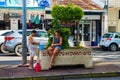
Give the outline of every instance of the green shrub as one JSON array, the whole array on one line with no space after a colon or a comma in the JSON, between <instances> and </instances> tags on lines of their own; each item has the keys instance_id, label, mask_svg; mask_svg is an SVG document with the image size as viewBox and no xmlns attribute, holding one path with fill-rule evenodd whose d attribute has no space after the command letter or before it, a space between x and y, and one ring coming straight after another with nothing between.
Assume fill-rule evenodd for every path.
<instances>
[{"instance_id":1,"label":"green shrub","mask_svg":"<svg viewBox=\"0 0 120 80\"><path fill-rule=\"evenodd\" d=\"M74 5L71 3L69 3L69 4L65 6L57 5L54 6L51 11L51 14L53 18L52 25L50 28L51 28L48 32L49 39L48 42L47 47L51 46L52 41L53 37L54 36L55 36L56 29L57 31L59 29L61 31L61 35L63 39L62 46L63 49L71 48L69 47L68 38L70 34L70 28L61 28L60 25L61 22L65 22L67 26L67 22L76 21L74 22L81 21L79 20L83 17L84 13L84 12L81 7Z\"/></svg>"},{"instance_id":2,"label":"green shrub","mask_svg":"<svg viewBox=\"0 0 120 80\"><path fill-rule=\"evenodd\" d=\"M68 39L70 35L70 28L60 28L61 32L61 35L63 39L62 46L63 49L68 49L69 47Z\"/></svg>"}]
</instances>

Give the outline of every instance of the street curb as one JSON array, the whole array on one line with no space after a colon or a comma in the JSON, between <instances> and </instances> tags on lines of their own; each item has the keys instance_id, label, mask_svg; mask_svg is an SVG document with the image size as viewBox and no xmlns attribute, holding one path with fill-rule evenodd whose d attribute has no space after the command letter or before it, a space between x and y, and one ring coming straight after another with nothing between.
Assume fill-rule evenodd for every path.
<instances>
[{"instance_id":1,"label":"street curb","mask_svg":"<svg viewBox=\"0 0 120 80\"><path fill-rule=\"evenodd\" d=\"M92 78L105 77L116 77L120 76L120 72L114 72L108 73L102 72L104 73L95 73L81 74L74 74L68 75L64 75L64 79L69 79L74 78L72 79L77 78Z\"/></svg>"},{"instance_id":2,"label":"street curb","mask_svg":"<svg viewBox=\"0 0 120 80\"><path fill-rule=\"evenodd\" d=\"M49 80L47 79L52 80L60 80L69 79L82 78L92 78L105 77L116 77L120 76L120 72L112 72L108 73L102 72L104 73L92 73L78 74L69 74L55 75L50 75L44 76L40 76L32 77L34 76L22 77L1 77L0 80Z\"/></svg>"}]
</instances>

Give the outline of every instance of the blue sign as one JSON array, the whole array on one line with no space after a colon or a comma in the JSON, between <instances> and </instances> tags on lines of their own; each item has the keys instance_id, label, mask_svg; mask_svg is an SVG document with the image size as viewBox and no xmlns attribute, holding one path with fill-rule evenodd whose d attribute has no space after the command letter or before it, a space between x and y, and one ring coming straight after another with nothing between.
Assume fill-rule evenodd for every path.
<instances>
[{"instance_id":1,"label":"blue sign","mask_svg":"<svg viewBox=\"0 0 120 80\"><path fill-rule=\"evenodd\" d=\"M0 6L2 6L6 5L6 4L5 0L0 0Z\"/></svg>"},{"instance_id":2,"label":"blue sign","mask_svg":"<svg viewBox=\"0 0 120 80\"><path fill-rule=\"evenodd\" d=\"M49 7L50 5L48 1L49 0L40 0L42 1L38 1L38 6L45 7Z\"/></svg>"},{"instance_id":3,"label":"blue sign","mask_svg":"<svg viewBox=\"0 0 120 80\"><path fill-rule=\"evenodd\" d=\"M52 0L26 0L27 7L50 7L52 4ZM0 6L9 7L22 7L22 0L0 0Z\"/></svg>"}]
</instances>

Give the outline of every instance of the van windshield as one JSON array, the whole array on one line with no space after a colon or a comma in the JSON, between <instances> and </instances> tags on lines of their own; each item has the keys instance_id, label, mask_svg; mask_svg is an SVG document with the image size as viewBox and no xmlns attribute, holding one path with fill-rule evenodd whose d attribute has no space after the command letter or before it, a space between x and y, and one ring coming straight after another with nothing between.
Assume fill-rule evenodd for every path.
<instances>
[{"instance_id":1,"label":"van windshield","mask_svg":"<svg viewBox=\"0 0 120 80\"><path fill-rule=\"evenodd\" d=\"M112 38L113 36L113 34L111 34L107 33L103 35L103 38Z\"/></svg>"}]
</instances>

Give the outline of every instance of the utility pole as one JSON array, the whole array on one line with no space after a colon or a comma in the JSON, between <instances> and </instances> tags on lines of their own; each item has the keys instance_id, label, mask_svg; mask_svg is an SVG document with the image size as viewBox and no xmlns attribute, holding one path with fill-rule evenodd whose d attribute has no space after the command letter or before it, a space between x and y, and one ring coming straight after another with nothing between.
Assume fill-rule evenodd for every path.
<instances>
[{"instance_id":1,"label":"utility pole","mask_svg":"<svg viewBox=\"0 0 120 80\"><path fill-rule=\"evenodd\" d=\"M26 0L22 0L23 2L23 9L22 7L23 12L22 19L23 17L22 22L22 28L23 32L22 39L22 65L24 66L27 62L27 47L26 34Z\"/></svg>"},{"instance_id":2,"label":"utility pole","mask_svg":"<svg viewBox=\"0 0 120 80\"><path fill-rule=\"evenodd\" d=\"M109 0L105 0L104 2L105 4L104 9L105 13L104 14L104 34L108 32L108 8Z\"/></svg>"}]
</instances>

